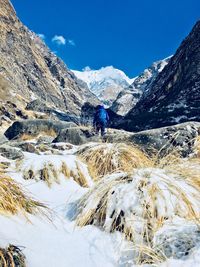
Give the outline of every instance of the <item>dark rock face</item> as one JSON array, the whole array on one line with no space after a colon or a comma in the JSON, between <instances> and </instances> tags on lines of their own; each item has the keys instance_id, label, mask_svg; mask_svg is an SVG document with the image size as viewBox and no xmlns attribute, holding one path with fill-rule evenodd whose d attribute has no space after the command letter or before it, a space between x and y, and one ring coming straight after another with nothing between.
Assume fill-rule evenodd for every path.
<instances>
[{"instance_id":1,"label":"dark rock face","mask_svg":"<svg viewBox=\"0 0 200 267\"><path fill-rule=\"evenodd\" d=\"M131 111L126 115L124 119L119 122L116 127L132 131L138 131L146 129L161 127L187 121L200 121L200 21L198 21L191 32L185 40L184 40L174 56L170 60L168 64L155 80L152 84L150 89L145 93L141 99Z\"/></svg>"},{"instance_id":2,"label":"dark rock face","mask_svg":"<svg viewBox=\"0 0 200 267\"><path fill-rule=\"evenodd\" d=\"M189 123L178 124L178 125L166 127L155 129L143 131L136 133L130 133L123 131L119 131L115 134L105 136L105 141L110 142L124 142L129 144L132 143L138 146L144 151L151 156L151 155L159 152L161 157L176 150L181 156L185 157L194 152L195 141L196 137L200 134L200 122L187 122Z\"/></svg>"},{"instance_id":3,"label":"dark rock face","mask_svg":"<svg viewBox=\"0 0 200 267\"><path fill-rule=\"evenodd\" d=\"M58 133L63 129L72 127L76 126L76 124L72 122L65 122L46 120L27 120L23 121L17 121L15 122L6 130L5 135L9 140L16 139L17 139L25 135L35 137L33 136L38 136L39 134L43 134L53 136L57 136Z\"/></svg>"},{"instance_id":4,"label":"dark rock face","mask_svg":"<svg viewBox=\"0 0 200 267\"><path fill-rule=\"evenodd\" d=\"M73 115L80 116L81 106L87 101L98 102L96 98L85 85L79 83L76 77L56 55L52 53L41 39L22 24L17 17L15 12L9 0L0 0L0 34L1 38L0 47L0 93L1 99L10 99L15 98L15 102L23 104L32 100L30 99L39 99L46 105L54 109L58 109L62 111ZM1 84L1 76L4 80Z\"/></svg>"}]
</instances>

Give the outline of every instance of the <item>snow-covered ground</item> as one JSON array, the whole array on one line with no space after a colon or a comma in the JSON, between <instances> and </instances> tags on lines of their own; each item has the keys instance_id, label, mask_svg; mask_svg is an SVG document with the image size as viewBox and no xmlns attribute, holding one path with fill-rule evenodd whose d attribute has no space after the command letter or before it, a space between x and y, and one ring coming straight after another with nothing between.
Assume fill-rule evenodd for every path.
<instances>
[{"instance_id":1,"label":"snow-covered ground","mask_svg":"<svg viewBox=\"0 0 200 267\"><path fill-rule=\"evenodd\" d=\"M41 181L39 178L26 180L24 178L24 171L32 168L35 172L41 169L48 162L58 170L61 170L61 162L65 162L75 173L77 167L77 163L82 166L83 172L87 177L88 181L92 181L86 166L74 153L78 147L74 147L66 153L66 151L60 151L60 155L37 155L28 153L24 153L25 158L19 162L13 162L9 168L7 174L20 184L28 191L31 196L47 205L49 209L47 216L43 215L29 215L29 221L22 214L14 215L0 215L0 247L5 247L9 244L15 245L21 248L26 257L27 267L80 267L117 267L136 266L133 257L135 249L131 241L126 241L122 233L116 231L112 233L102 227L98 227L98 225L87 225L83 227L77 226L75 218L77 215L77 207L76 203L91 190L96 186L96 193L98 197L98 184L88 183L89 188L80 186L74 177L69 178L61 172L57 171L58 179L49 186L45 181ZM187 191L187 182L176 180L174 186L171 190L177 194L176 197L172 198L173 194L168 192L168 186L171 178L161 171L157 170L151 171L151 182L146 189L145 194L148 200L148 190L153 190L155 181L159 183L159 174L161 178L157 201L158 211L161 217L174 215L176 209L180 213L180 217L174 217L168 225L167 223L156 233L154 242L155 242L168 249L169 256L174 255L177 259L170 258L165 262L157 265L164 267L195 267L200 266L200 233L198 228L195 223L186 221L183 217L186 212L183 207L179 207L181 199L178 194L177 190L178 186ZM119 186L115 185L115 192L110 194L110 198L107 213L113 213L113 210L122 209L127 210L128 216L132 216L132 212L140 214L142 210L142 203L138 197L141 193L136 191L143 185L141 181L144 177L146 172L141 170L135 176L132 182L124 183ZM119 173L106 178L105 181L117 179L125 174ZM186 256L179 253L181 247L186 248L192 248ZM188 187L192 205L196 191ZM170 197L170 212L165 206ZM99 186L99 197L102 195L101 184ZM108 215L107 222L107 228L111 222ZM160 190L164 192L163 196L159 194ZM195 212L200 208L197 205ZM1 162L6 160L1 158ZM159 203L159 198L162 199Z\"/></svg>"}]
</instances>

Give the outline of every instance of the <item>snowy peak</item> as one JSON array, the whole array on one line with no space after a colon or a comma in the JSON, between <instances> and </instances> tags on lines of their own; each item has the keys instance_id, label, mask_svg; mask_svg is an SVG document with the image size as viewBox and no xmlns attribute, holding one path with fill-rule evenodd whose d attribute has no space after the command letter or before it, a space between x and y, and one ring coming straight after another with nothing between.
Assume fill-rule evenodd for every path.
<instances>
[{"instance_id":1,"label":"snowy peak","mask_svg":"<svg viewBox=\"0 0 200 267\"><path fill-rule=\"evenodd\" d=\"M89 89L94 82L110 81L112 80L117 82L124 81L130 84L133 82L133 79L131 79L122 71L113 67L114 66L108 66L106 67L102 67L101 69L97 70L93 70L88 67L87 67L81 71L73 71L76 76L80 79L87 83L87 84L89 87Z\"/></svg>"},{"instance_id":2,"label":"snowy peak","mask_svg":"<svg viewBox=\"0 0 200 267\"><path fill-rule=\"evenodd\" d=\"M87 67L82 71L73 71L77 78L84 81L88 86L91 91L96 95L97 95L102 102L107 105L110 106L117 96L122 90L126 88L133 83L134 79L130 79L124 72L111 66L106 66L108 67L102 67L101 69L97 70L92 70L88 67Z\"/></svg>"}]
</instances>

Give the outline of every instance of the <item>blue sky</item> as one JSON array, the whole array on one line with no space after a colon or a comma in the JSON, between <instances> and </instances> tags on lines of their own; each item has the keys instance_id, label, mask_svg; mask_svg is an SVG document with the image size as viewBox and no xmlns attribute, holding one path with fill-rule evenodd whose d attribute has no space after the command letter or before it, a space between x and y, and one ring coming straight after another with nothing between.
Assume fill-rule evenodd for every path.
<instances>
[{"instance_id":1,"label":"blue sky","mask_svg":"<svg viewBox=\"0 0 200 267\"><path fill-rule=\"evenodd\" d=\"M32 1L20 0L11 0L15 8L20 19L33 31L45 35L45 41L52 50L56 52L65 62L69 68L80 70L89 65L93 69L97 69L103 66L111 65L122 70L131 77L136 76L154 61L164 58L174 53L180 44L200 17L200 0L55 0L36 0Z\"/></svg>"}]
</instances>

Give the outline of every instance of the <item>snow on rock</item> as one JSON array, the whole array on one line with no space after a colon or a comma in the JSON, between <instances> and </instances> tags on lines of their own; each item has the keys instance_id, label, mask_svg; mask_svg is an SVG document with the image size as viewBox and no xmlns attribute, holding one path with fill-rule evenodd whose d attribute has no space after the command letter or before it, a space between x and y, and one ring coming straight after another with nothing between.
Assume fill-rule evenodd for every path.
<instances>
[{"instance_id":1,"label":"snow on rock","mask_svg":"<svg viewBox=\"0 0 200 267\"><path fill-rule=\"evenodd\" d=\"M181 219L177 217L171 222L166 222L164 226L155 234L154 239L154 246L158 247L161 251L162 250L167 258L171 258L171 257L179 259L183 258L187 256L194 251L194 249L199 247L200 249L200 231L198 225L192 222L188 222L187 220L183 219Z\"/></svg>"}]
</instances>

